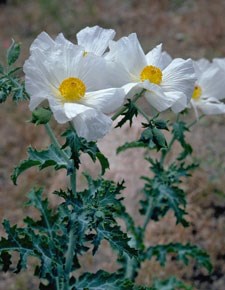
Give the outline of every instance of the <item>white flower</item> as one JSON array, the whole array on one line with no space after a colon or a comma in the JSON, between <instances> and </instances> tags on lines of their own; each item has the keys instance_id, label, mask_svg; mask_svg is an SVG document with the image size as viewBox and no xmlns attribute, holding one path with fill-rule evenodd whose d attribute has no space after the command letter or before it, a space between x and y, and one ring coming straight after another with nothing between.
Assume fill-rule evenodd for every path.
<instances>
[{"instance_id":1,"label":"white flower","mask_svg":"<svg viewBox=\"0 0 225 290\"><path fill-rule=\"evenodd\" d=\"M110 87L107 77L108 67L104 58L90 54L83 56L83 49L79 46L74 45L62 37L58 37L54 42L46 33L41 33L31 46L31 55L24 65L26 91L30 94L30 109L33 110L43 101L47 99L56 120L60 123L71 121L74 125L79 136L86 138L88 140L95 140L104 136L110 128L112 122L108 114L113 112L122 105L124 98L124 93L123 89L115 89Z\"/></svg>"},{"instance_id":2,"label":"white flower","mask_svg":"<svg viewBox=\"0 0 225 290\"><path fill-rule=\"evenodd\" d=\"M113 61L116 68L117 66L118 73L114 77L114 81L113 85L118 86L123 86L127 94L127 97L130 97L144 88L146 91L144 95L148 102L158 111L163 111L169 108L176 112L182 111L188 104L191 98L196 78L195 77L193 65L191 59L186 60L180 59L176 59L172 60L168 55L162 52L162 45L159 45L152 50L146 55L144 53L137 38L136 34L131 34L127 37L123 37L118 42L111 41L109 45L110 50L106 57L109 60ZM112 70L115 74L116 69Z\"/></svg>"},{"instance_id":3,"label":"white flower","mask_svg":"<svg viewBox=\"0 0 225 290\"><path fill-rule=\"evenodd\" d=\"M225 113L225 104L220 101L225 98L225 72L216 65L210 63L206 61L198 61L193 63L196 71L197 79L192 97L191 103L196 111L196 115L198 116L197 110L200 109L203 113L207 115L220 114Z\"/></svg>"}]
</instances>

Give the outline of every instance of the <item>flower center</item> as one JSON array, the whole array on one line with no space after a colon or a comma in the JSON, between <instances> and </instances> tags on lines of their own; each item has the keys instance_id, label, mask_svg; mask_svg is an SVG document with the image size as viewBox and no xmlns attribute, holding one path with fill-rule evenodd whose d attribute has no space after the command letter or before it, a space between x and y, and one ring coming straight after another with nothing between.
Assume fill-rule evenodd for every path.
<instances>
[{"instance_id":1,"label":"flower center","mask_svg":"<svg viewBox=\"0 0 225 290\"><path fill-rule=\"evenodd\" d=\"M192 95L192 99L197 100L199 99L202 93L202 90L200 86L196 85L195 84L194 90Z\"/></svg>"},{"instance_id":2,"label":"flower center","mask_svg":"<svg viewBox=\"0 0 225 290\"><path fill-rule=\"evenodd\" d=\"M157 67L150 65L145 67L144 68L141 73L140 76L141 81L149 80L152 83L157 84L157 85L161 83L162 79L162 71Z\"/></svg>"},{"instance_id":3,"label":"flower center","mask_svg":"<svg viewBox=\"0 0 225 290\"><path fill-rule=\"evenodd\" d=\"M61 94L62 98L64 102L74 102L78 101L83 97L84 97L86 91L86 87L84 83L78 78L71 77L62 81L62 82L59 87L59 90Z\"/></svg>"}]
</instances>

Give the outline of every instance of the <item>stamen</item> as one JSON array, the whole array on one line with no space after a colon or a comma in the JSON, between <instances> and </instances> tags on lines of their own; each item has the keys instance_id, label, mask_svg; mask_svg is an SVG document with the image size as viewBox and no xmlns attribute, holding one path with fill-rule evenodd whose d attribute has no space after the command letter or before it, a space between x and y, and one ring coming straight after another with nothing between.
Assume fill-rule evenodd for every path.
<instances>
[{"instance_id":1,"label":"stamen","mask_svg":"<svg viewBox=\"0 0 225 290\"><path fill-rule=\"evenodd\" d=\"M151 65L144 67L144 68L141 73L140 76L141 81L149 80L149 82L156 84L160 84L162 80L162 71L157 67Z\"/></svg>"},{"instance_id":2,"label":"stamen","mask_svg":"<svg viewBox=\"0 0 225 290\"><path fill-rule=\"evenodd\" d=\"M86 87L82 80L81 80L78 78L71 77L62 81L62 82L59 87L59 90L61 94L63 102L76 102L80 100L85 94L86 90Z\"/></svg>"}]
</instances>

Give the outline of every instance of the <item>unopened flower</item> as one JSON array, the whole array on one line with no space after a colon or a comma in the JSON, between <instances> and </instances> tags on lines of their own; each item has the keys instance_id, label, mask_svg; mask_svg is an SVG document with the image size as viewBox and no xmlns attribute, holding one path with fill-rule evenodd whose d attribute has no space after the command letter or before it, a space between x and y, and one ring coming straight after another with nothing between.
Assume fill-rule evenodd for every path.
<instances>
[{"instance_id":1,"label":"unopened flower","mask_svg":"<svg viewBox=\"0 0 225 290\"><path fill-rule=\"evenodd\" d=\"M191 103L195 109L197 116L198 114L197 110L200 109L205 115L220 114L225 113L225 104L221 100L225 98L225 72L218 66L213 65L206 61L199 61L194 63L194 67L195 67L197 79L193 93Z\"/></svg>"},{"instance_id":2,"label":"unopened flower","mask_svg":"<svg viewBox=\"0 0 225 290\"><path fill-rule=\"evenodd\" d=\"M56 120L60 123L64 123L71 121L74 125L79 136L86 138L88 140L95 140L104 136L108 131L112 122L108 114L113 112L122 105L124 98L124 93L123 89L115 89L109 87L109 81L107 78L107 73L108 67L104 58L90 54L83 56L83 49L79 46L74 45L61 37L53 41L46 33L42 33L34 42L31 48L31 55L24 65L26 91L30 94L30 109L33 110L43 101L47 99Z\"/></svg>"},{"instance_id":3,"label":"unopened flower","mask_svg":"<svg viewBox=\"0 0 225 290\"><path fill-rule=\"evenodd\" d=\"M191 98L195 81L196 80L193 66L191 58L187 60L179 59L172 60L168 55L162 52L162 45L159 45L145 55L137 38L136 34L131 34L127 37L124 37L117 41L111 41L109 45L110 50L106 58L113 61L118 70L117 77L115 75L115 85L122 85L127 93L127 98L138 92L142 89L146 90L144 95L148 102L158 111L163 111L169 108L176 112L182 111L188 104Z\"/></svg>"}]
</instances>

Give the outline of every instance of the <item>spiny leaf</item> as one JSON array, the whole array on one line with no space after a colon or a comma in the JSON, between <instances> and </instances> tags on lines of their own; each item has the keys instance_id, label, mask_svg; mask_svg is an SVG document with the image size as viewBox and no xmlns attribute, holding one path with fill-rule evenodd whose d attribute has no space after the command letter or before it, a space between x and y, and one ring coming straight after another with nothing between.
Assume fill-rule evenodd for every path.
<instances>
[{"instance_id":1,"label":"spiny leaf","mask_svg":"<svg viewBox=\"0 0 225 290\"><path fill-rule=\"evenodd\" d=\"M137 257L137 251L133 248L132 248L128 245L129 239L126 234L121 231L119 226L109 226L109 225L105 223L106 224L100 225L98 226L97 230L97 234L94 240L93 239L94 248L93 250L95 253L100 243L103 238L107 240L109 242L113 249L117 250L121 256L124 252L131 258Z\"/></svg>"},{"instance_id":2,"label":"spiny leaf","mask_svg":"<svg viewBox=\"0 0 225 290\"><path fill-rule=\"evenodd\" d=\"M132 123L133 117L138 115L138 111L136 107L130 99L128 99L128 102L124 105L125 109L124 113L121 114L124 116L121 120L120 120L116 126L117 127L122 127L128 120L129 122L131 127Z\"/></svg>"},{"instance_id":3,"label":"spiny leaf","mask_svg":"<svg viewBox=\"0 0 225 290\"><path fill-rule=\"evenodd\" d=\"M145 147L146 147L146 144L143 142L138 141L135 141L131 142L127 142L123 145L117 148L117 149L116 153L118 154L128 149L134 148Z\"/></svg>"},{"instance_id":4,"label":"spiny leaf","mask_svg":"<svg viewBox=\"0 0 225 290\"><path fill-rule=\"evenodd\" d=\"M109 163L106 157L102 154L94 141L89 142L85 140L85 139L78 136L74 130L68 129L68 130L64 132L62 136L66 138L66 141L62 148L70 147L71 151L71 157L74 161L74 163L77 169L79 168L80 162L80 152L82 152L88 154L94 162L98 159L101 165L102 171L102 175L104 175L105 171L105 170L109 168Z\"/></svg>"},{"instance_id":5,"label":"spiny leaf","mask_svg":"<svg viewBox=\"0 0 225 290\"><path fill-rule=\"evenodd\" d=\"M176 259L182 261L186 266L189 262L189 258L192 258L196 260L196 261L199 265L205 267L210 273L212 270L212 264L211 264L209 256L205 251L198 247L194 245L189 244L183 245L179 243L169 243L171 244L162 245L158 245L150 247L147 249L145 258L150 259L154 256L156 257L156 258L162 266L164 266L166 262L167 256L168 254L172 253L176 254Z\"/></svg>"},{"instance_id":6,"label":"spiny leaf","mask_svg":"<svg viewBox=\"0 0 225 290\"><path fill-rule=\"evenodd\" d=\"M49 166L53 166L57 170L64 168L68 170L69 168L68 162L62 157L60 153L56 147L52 144L46 149L48 150L38 151L29 146L28 150L28 159L25 160L20 163L14 170L12 174L11 178L15 185L16 183L17 185L17 179L20 174L30 168L36 166L41 170Z\"/></svg>"},{"instance_id":7,"label":"spiny leaf","mask_svg":"<svg viewBox=\"0 0 225 290\"><path fill-rule=\"evenodd\" d=\"M193 287L186 284L182 281L179 280L175 277L171 277L169 278L164 280L160 280L156 279L153 284L152 286L152 290L194 290L194 288Z\"/></svg>"},{"instance_id":8,"label":"spiny leaf","mask_svg":"<svg viewBox=\"0 0 225 290\"><path fill-rule=\"evenodd\" d=\"M121 276L116 273L108 273L102 270L99 270L98 272L94 274L90 273L84 273L76 282L74 286L74 289L78 290L82 290L86 289L91 290L131 290L131 289L136 290L151 290L150 288L146 287L141 287L136 285L132 282L127 279L122 278Z\"/></svg>"},{"instance_id":9,"label":"spiny leaf","mask_svg":"<svg viewBox=\"0 0 225 290\"><path fill-rule=\"evenodd\" d=\"M158 161L155 162L151 159L146 159L152 164L151 171L156 175L152 178L147 177L145 176L141 178L145 181L144 192L146 196L145 200L141 201L142 208L140 212L144 214L148 213L148 220L152 219L157 221L159 218L164 216L169 210L173 211L176 217L178 223L182 223L183 226L188 226L188 223L184 217L186 214L185 208L186 204L186 197L184 191L175 185L181 183L180 178L188 174L188 170L191 170L192 167L185 168L182 164L179 168L174 165L165 170Z\"/></svg>"}]
</instances>

